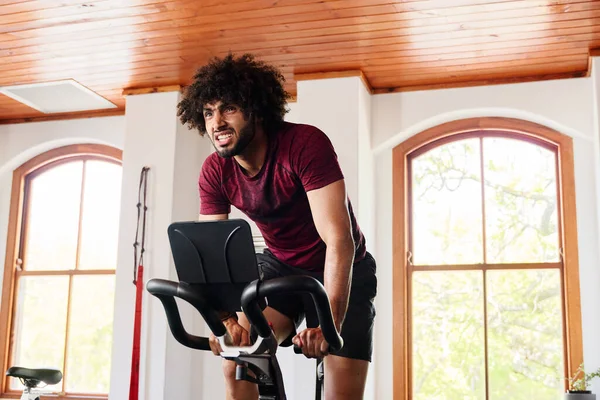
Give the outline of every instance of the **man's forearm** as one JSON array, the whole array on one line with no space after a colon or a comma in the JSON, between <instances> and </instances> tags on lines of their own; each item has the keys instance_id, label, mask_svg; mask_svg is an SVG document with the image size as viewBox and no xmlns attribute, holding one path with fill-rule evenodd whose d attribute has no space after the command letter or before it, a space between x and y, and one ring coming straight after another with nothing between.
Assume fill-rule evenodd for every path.
<instances>
[{"instance_id":1,"label":"man's forearm","mask_svg":"<svg viewBox=\"0 0 600 400\"><path fill-rule=\"evenodd\" d=\"M352 273L352 267L354 259L354 243L351 236L350 237L327 245L324 278L324 286L330 301L334 322L339 332L343 323L347 309L350 292Z\"/></svg>"}]
</instances>

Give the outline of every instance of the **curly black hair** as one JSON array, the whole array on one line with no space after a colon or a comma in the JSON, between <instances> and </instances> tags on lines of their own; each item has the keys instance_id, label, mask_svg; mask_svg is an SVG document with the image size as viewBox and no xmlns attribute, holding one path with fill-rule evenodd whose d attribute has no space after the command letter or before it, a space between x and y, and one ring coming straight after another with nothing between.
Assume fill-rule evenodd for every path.
<instances>
[{"instance_id":1,"label":"curly black hair","mask_svg":"<svg viewBox=\"0 0 600 400\"><path fill-rule=\"evenodd\" d=\"M247 117L251 114L262 119L263 128L267 133L275 130L283 121L284 116L287 111L286 106L289 94L284 88L285 77L276 68L261 61L256 60L252 54L245 54L237 58L233 54L229 54L221 59L215 57L207 64L199 69L194 76L194 82L186 89L183 99L179 102L177 115L183 124L188 124L190 129L197 129L202 137L207 132L203 112L204 106L215 101L221 101L239 106Z\"/></svg>"}]
</instances>

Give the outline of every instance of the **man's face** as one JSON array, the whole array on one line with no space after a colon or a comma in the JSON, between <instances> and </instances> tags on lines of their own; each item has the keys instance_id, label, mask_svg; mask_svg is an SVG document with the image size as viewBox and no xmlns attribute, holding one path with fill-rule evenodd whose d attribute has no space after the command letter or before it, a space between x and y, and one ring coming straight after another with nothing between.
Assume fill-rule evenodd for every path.
<instances>
[{"instance_id":1,"label":"man's face","mask_svg":"<svg viewBox=\"0 0 600 400\"><path fill-rule=\"evenodd\" d=\"M247 119L239 106L225 103L220 100L204 105L203 112L207 132L219 156L226 158L232 157L238 155L243 152L247 145L251 142L254 137L255 131L253 123L253 118Z\"/></svg>"}]
</instances>

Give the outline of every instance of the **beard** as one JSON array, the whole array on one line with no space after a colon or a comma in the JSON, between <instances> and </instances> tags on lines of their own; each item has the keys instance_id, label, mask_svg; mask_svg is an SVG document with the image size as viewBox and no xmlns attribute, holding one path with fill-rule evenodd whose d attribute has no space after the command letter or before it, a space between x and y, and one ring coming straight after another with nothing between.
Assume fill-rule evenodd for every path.
<instances>
[{"instance_id":1,"label":"beard","mask_svg":"<svg viewBox=\"0 0 600 400\"><path fill-rule=\"evenodd\" d=\"M254 118L250 118L248 122L239 132L237 136L237 140L232 147L224 149L219 149L213 141L213 146L220 157L225 158L230 158L237 155L241 154L246 148L253 139L255 135L255 131Z\"/></svg>"}]
</instances>

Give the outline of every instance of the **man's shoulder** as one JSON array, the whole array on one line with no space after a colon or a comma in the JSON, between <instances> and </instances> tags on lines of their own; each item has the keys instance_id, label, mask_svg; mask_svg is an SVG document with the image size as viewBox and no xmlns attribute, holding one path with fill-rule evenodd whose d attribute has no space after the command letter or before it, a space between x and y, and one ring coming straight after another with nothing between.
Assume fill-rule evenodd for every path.
<instances>
[{"instance_id":1,"label":"man's shoulder","mask_svg":"<svg viewBox=\"0 0 600 400\"><path fill-rule=\"evenodd\" d=\"M315 126L310 124L302 123L289 122L285 121L280 131L280 135L284 136L291 135L302 135L321 134L325 134L319 128Z\"/></svg>"},{"instance_id":2,"label":"man's shoulder","mask_svg":"<svg viewBox=\"0 0 600 400\"><path fill-rule=\"evenodd\" d=\"M321 138L327 139L326 134L320 129L314 125L299 123L285 122L283 127L279 132L279 142L284 146L303 146L306 140Z\"/></svg>"},{"instance_id":3,"label":"man's shoulder","mask_svg":"<svg viewBox=\"0 0 600 400\"><path fill-rule=\"evenodd\" d=\"M227 169L227 162L228 160L221 157L215 152L208 155L202 164L201 170L201 174L210 176L214 178L223 174Z\"/></svg>"},{"instance_id":4,"label":"man's shoulder","mask_svg":"<svg viewBox=\"0 0 600 400\"><path fill-rule=\"evenodd\" d=\"M211 154L207 156L204 162L204 164L209 165L222 165L221 161L224 160L221 156L220 158L219 156L216 152L212 152Z\"/></svg>"}]
</instances>

